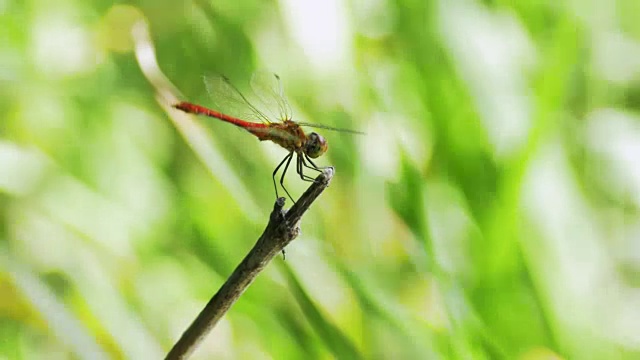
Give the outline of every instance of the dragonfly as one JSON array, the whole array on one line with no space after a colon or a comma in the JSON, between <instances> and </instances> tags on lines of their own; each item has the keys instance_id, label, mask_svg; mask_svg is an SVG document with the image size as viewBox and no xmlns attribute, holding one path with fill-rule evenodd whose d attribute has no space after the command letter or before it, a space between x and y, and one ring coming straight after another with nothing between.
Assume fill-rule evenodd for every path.
<instances>
[{"instance_id":1,"label":"dragonfly","mask_svg":"<svg viewBox=\"0 0 640 360\"><path fill-rule=\"evenodd\" d=\"M201 115L217 119L236 126L245 130L261 141L270 141L289 151L276 167L272 174L272 178L277 198L279 197L276 179L279 169L284 166L279 182L280 185L290 199L296 203L284 184L285 175L294 156L296 160L296 172L303 181L314 183L315 179L304 172L305 169L320 172L326 168L317 166L313 160L323 155L328 149L328 144L325 138L316 132L304 132L303 127L319 128L328 130L358 134L365 134L359 131L337 128L320 124L305 123L292 120L292 110L286 98L280 77L276 74L270 73L255 73L251 80L251 87L254 95L251 100L247 97L223 75L205 77L204 81L211 99L215 105L215 109L210 108L184 101L176 103L173 107L189 114Z\"/></svg>"}]
</instances>

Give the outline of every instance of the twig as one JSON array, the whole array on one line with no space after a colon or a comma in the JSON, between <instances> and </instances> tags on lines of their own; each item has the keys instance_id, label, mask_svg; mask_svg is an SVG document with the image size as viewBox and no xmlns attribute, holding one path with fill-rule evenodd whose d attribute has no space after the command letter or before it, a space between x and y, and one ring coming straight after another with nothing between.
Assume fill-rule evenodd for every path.
<instances>
[{"instance_id":1,"label":"twig","mask_svg":"<svg viewBox=\"0 0 640 360\"><path fill-rule=\"evenodd\" d=\"M197 347L206 336L269 262L276 255L288 244L297 237L300 231L299 224L301 218L311 205L330 183L334 173L333 167L329 167L323 171L288 212L283 209L285 202L284 198L277 199L266 228L255 245L219 290L211 299L167 355L165 359L186 359Z\"/></svg>"}]
</instances>

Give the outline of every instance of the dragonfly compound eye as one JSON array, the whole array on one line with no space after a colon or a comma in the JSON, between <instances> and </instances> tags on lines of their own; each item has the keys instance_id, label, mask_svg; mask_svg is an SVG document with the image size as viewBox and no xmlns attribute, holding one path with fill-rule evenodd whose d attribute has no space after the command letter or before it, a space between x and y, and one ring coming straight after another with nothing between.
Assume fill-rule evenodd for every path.
<instances>
[{"instance_id":1,"label":"dragonfly compound eye","mask_svg":"<svg viewBox=\"0 0 640 360\"><path fill-rule=\"evenodd\" d=\"M312 132L308 137L305 146L305 152L308 156L312 158L316 158L324 154L327 150L327 143L325 139L320 135L314 132Z\"/></svg>"}]
</instances>

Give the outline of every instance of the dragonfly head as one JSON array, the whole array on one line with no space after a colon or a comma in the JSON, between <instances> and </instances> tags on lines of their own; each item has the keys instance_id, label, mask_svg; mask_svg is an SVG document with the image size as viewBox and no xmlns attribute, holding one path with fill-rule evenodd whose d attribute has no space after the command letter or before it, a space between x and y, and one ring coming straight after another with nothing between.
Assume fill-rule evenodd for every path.
<instances>
[{"instance_id":1,"label":"dragonfly head","mask_svg":"<svg viewBox=\"0 0 640 360\"><path fill-rule=\"evenodd\" d=\"M320 156L326 152L328 147L325 139L320 135L314 132L310 133L304 146L304 150L305 154L311 158L316 158Z\"/></svg>"}]
</instances>

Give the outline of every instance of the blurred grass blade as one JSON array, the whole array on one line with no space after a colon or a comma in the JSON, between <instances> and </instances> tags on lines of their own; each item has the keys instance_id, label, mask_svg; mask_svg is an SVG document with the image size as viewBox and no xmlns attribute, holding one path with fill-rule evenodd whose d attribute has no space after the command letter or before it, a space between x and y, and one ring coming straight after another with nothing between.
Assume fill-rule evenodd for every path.
<instances>
[{"instance_id":1,"label":"blurred grass blade","mask_svg":"<svg viewBox=\"0 0 640 360\"><path fill-rule=\"evenodd\" d=\"M106 354L95 341L85 328L64 303L58 300L53 292L39 278L23 265L7 257L4 250L0 250L0 269L7 272L11 280L27 299L42 318L51 334L56 337L72 351L79 359L108 359Z\"/></svg>"},{"instance_id":2,"label":"blurred grass blade","mask_svg":"<svg viewBox=\"0 0 640 360\"><path fill-rule=\"evenodd\" d=\"M382 299L384 292L372 289L365 277L361 276L350 270L346 264L335 261L333 263L354 292L360 305L367 318L383 322L383 328L393 333L404 344L401 346L405 358L435 357L434 346L434 337L436 336L424 323L412 318L398 306L392 306L387 299Z\"/></svg>"},{"instance_id":3,"label":"blurred grass blade","mask_svg":"<svg viewBox=\"0 0 640 360\"><path fill-rule=\"evenodd\" d=\"M154 44L149 33L148 24L141 19L133 29L132 34L135 41L135 53L138 64L145 77L155 89L157 102L167 113L170 119L194 152L201 160L211 175L220 180L221 184L232 194L248 217L256 221L264 217L263 212L251 196L244 183L225 159L217 148L213 139L207 132L201 123L194 120L192 116L179 112L172 108L173 104L177 103L182 96L161 70L157 61Z\"/></svg>"},{"instance_id":4,"label":"blurred grass blade","mask_svg":"<svg viewBox=\"0 0 640 360\"><path fill-rule=\"evenodd\" d=\"M430 239L424 201L423 186L423 178L419 171L410 163L409 159L403 151L401 157L401 169L399 183L387 183L387 195L392 209L404 222L416 237L424 241L425 246L430 249Z\"/></svg>"},{"instance_id":5,"label":"blurred grass blade","mask_svg":"<svg viewBox=\"0 0 640 360\"><path fill-rule=\"evenodd\" d=\"M302 285L289 266L285 264L282 268L288 281L289 287L305 315L310 324L337 359L360 359L363 357L353 344L340 329L328 322L322 314L320 309L313 303L310 296L304 289Z\"/></svg>"}]
</instances>

